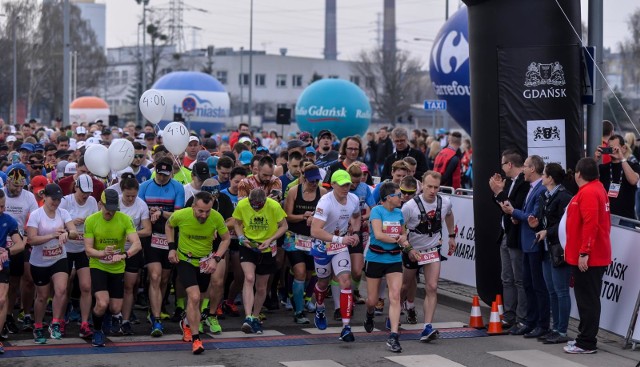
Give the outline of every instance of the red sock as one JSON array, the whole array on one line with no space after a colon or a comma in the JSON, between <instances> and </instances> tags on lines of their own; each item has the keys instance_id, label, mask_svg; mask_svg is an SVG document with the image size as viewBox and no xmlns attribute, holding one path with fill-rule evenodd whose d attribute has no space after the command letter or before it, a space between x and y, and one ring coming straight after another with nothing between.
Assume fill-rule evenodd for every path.
<instances>
[{"instance_id":1,"label":"red sock","mask_svg":"<svg viewBox=\"0 0 640 367\"><path fill-rule=\"evenodd\" d=\"M316 284L314 291L315 296L317 305L322 307L323 305L324 307L324 301L327 293L327 289L322 290L318 288L318 285Z\"/></svg>"},{"instance_id":2,"label":"red sock","mask_svg":"<svg viewBox=\"0 0 640 367\"><path fill-rule=\"evenodd\" d=\"M34 328L39 329L43 328L43 323L34 323Z\"/></svg>"},{"instance_id":3,"label":"red sock","mask_svg":"<svg viewBox=\"0 0 640 367\"><path fill-rule=\"evenodd\" d=\"M348 289L342 289L340 295L340 311L343 323L344 324L349 324L352 312L353 302L353 298L352 291L349 287Z\"/></svg>"}]
</instances>

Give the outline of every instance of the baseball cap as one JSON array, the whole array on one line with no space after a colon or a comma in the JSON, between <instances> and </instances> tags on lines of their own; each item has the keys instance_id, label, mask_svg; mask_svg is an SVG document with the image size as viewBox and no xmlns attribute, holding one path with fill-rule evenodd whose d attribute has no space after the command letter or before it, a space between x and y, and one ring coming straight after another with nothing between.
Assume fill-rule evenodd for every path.
<instances>
[{"instance_id":1,"label":"baseball cap","mask_svg":"<svg viewBox=\"0 0 640 367\"><path fill-rule=\"evenodd\" d=\"M264 147L265 146L261 146L256 149L256 152L264 152L268 153L269 152L268 148Z\"/></svg>"},{"instance_id":2,"label":"baseball cap","mask_svg":"<svg viewBox=\"0 0 640 367\"><path fill-rule=\"evenodd\" d=\"M117 172L116 174L118 178L122 179L124 176L124 175L128 173L133 174L133 177L135 177L135 175L132 168L129 166L128 166L123 169Z\"/></svg>"},{"instance_id":3,"label":"baseball cap","mask_svg":"<svg viewBox=\"0 0 640 367\"><path fill-rule=\"evenodd\" d=\"M208 164L209 171L211 175L217 175L217 171L216 168L219 158L218 156L211 156L206 159L207 166Z\"/></svg>"},{"instance_id":4,"label":"baseball cap","mask_svg":"<svg viewBox=\"0 0 640 367\"><path fill-rule=\"evenodd\" d=\"M196 136L191 135L189 138L189 143L193 142L194 141L198 142L198 143L200 142L198 137Z\"/></svg>"},{"instance_id":5,"label":"baseball cap","mask_svg":"<svg viewBox=\"0 0 640 367\"><path fill-rule=\"evenodd\" d=\"M207 158L211 156L211 154L209 151L205 150L199 150L196 156L196 160L197 162L201 162L206 161Z\"/></svg>"},{"instance_id":6,"label":"baseball cap","mask_svg":"<svg viewBox=\"0 0 640 367\"><path fill-rule=\"evenodd\" d=\"M147 132L149 133L144 133L143 138L145 140L155 139L156 135L156 134L152 132Z\"/></svg>"},{"instance_id":7,"label":"baseball cap","mask_svg":"<svg viewBox=\"0 0 640 367\"><path fill-rule=\"evenodd\" d=\"M331 177L331 182L337 184L341 186L347 184L351 184L351 178L348 172L344 170L336 170Z\"/></svg>"},{"instance_id":8,"label":"baseball cap","mask_svg":"<svg viewBox=\"0 0 640 367\"><path fill-rule=\"evenodd\" d=\"M240 143L250 143L251 145L252 141L248 136L247 138L246 136L241 138L237 141Z\"/></svg>"},{"instance_id":9,"label":"baseball cap","mask_svg":"<svg viewBox=\"0 0 640 367\"><path fill-rule=\"evenodd\" d=\"M155 169L157 174L170 175L171 175L172 171L172 165L165 162L160 162L156 165Z\"/></svg>"},{"instance_id":10,"label":"baseball cap","mask_svg":"<svg viewBox=\"0 0 640 367\"><path fill-rule=\"evenodd\" d=\"M67 176L75 175L77 172L77 163L73 162L69 162L65 167L64 171L64 175Z\"/></svg>"},{"instance_id":11,"label":"baseball cap","mask_svg":"<svg viewBox=\"0 0 640 367\"><path fill-rule=\"evenodd\" d=\"M78 126L76 129L76 134L78 135L87 134L87 129L83 126Z\"/></svg>"},{"instance_id":12,"label":"baseball cap","mask_svg":"<svg viewBox=\"0 0 640 367\"><path fill-rule=\"evenodd\" d=\"M306 147L310 144L308 143L306 143L301 140L297 139L294 139L287 142L287 150L302 147Z\"/></svg>"},{"instance_id":13,"label":"baseball cap","mask_svg":"<svg viewBox=\"0 0 640 367\"><path fill-rule=\"evenodd\" d=\"M305 141L308 139L313 139L311 133L305 131L300 133L299 138L300 140Z\"/></svg>"},{"instance_id":14,"label":"baseball cap","mask_svg":"<svg viewBox=\"0 0 640 367\"><path fill-rule=\"evenodd\" d=\"M44 152L45 150L45 148L43 144L37 143L35 144L34 145L34 151L36 152L40 151Z\"/></svg>"},{"instance_id":15,"label":"baseball cap","mask_svg":"<svg viewBox=\"0 0 640 367\"><path fill-rule=\"evenodd\" d=\"M308 146L306 149L306 155L312 154L314 155L316 154L316 150L311 146Z\"/></svg>"},{"instance_id":16,"label":"baseball cap","mask_svg":"<svg viewBox=\"0 0 640 367\"><path fill-rule=\"evenodd\" d=\"M250 164L253 157L253 154L249 151L245 151L242 151L239 157L239 161L240 161L242 165L246 165Z\"/></svg>"},{"instance_id":17,"label":"baseball cap","mask_svg":"<svg viewBox=\"0 0 640 367\"><path fill-rule=\"evenodd\" d=\"M11 142L15 142L17 139L14 135L10 135L4 140L8 143Z\"/></svg>"},{"instance_id":18,"label":"baseball cap","mask_svg":"<svg viewBox=\"0 0 640 367\"><path fill-rule=\"evenodd\" d=\"M66 150L59 150L55 153L55 157L58 158L68 157L71 153L70 151Z\"/></svg>"},{"instance_id":19,"label":"baseball cap","mask_svg":"<svg viewBox=\"0 0 640 367\"><path fill-rule=\"evenodd\" d=\"M320 169L315 168L314 169L308 170L304 172L304 176L306 180L311 182L316 181L321 181L322 177L320 173Z\"/></svg>"},{"instance_id":20,"label":"baseball cap","mask_svg":"<svg viewBox=\"0 0 640 367\"><path fill-rule=\"evenodd\" d=\"M80 190L84 193L92 193L93 191L93 184L92 180L90 176L86 174L81 174L78 178L76 182L76 187L81 189Z\"/></svg>"},{"instance_id":21,"label":"baseball cap","mask_svg":"<svg viewBox=\"0 0 640 367\"><path fill-rule=\"evenodd\" d=\"M205 162L196 162L193 167L192 173L202 181L206 180L206 179L210 178L210 174L208 164Z\"/></svg>"},{"instance_id":22,"label":"baseball cap","mask_svg":"<svg viewBox=\"0 0 640 367\"><path fill-rule=\"evenodd\" d=\"M52 143L49 143L45 145L45 150L46 152L53 151L57 151L57 149L56 145Z\"/></svg>"},{"instance_id":23,"label":"baseball cap","mask_svg":"<svg viewBox=\"0 0 640 367\"><path fill-rule=\"evenodd\" d=\"M361 167L361 171L364 173L370 173L369 169L367 165L363 163L360 167Z\"/></svg>"},{"instance_id":24,"label":"baseball cap","mask_svg":"<svg viewBox=\"0 0 640 367\"><path fill-rule=\"evenodd\" d=\"M9 147L5 144L0 144L0 151L8 151L9 149Z\"/></svg>"},{"instance_id":25,"label":"baseball cap","mask_svg":"<svg viewBox=\"0 0 640 367\"><path fill-rule=\"evenodd\" d=\"M35 150L35 148L33 144L31 143L24 143L20 146L19 150L27 150L31 152L34 152Z\"/></svg>"},{"instance_id":26,"label":"baseball cap","mask_svg":"<svg viewBox=\"0 0 640 367\"><path fill-rule=\"evenodd\" d=\"M57 177L63 177L64 175L64 171L69 162L65 160L61 160L57 165L56 167L56 171Z\"/></svg>"},{"instance_id":27,"label":"baseball cap","mask_svg":"<svg viewBox=\"0 0 640 367\"><path fill-rule=\"evenodd\" d=\"M28 173L27 169L25 165L21 163L17 163L9 166L6 173L8 178L20 179L21 178L26 178L28 177Z\"/></svg>"},{"instance_id":28,"label":"baseball cap","mask_svg":"<svg viewBox=\"0 0 640 367\"><path fill-rule=\"evenodd\" d=\"M328 137L333 138L333 135L330 130L328 130L324 129L319 132L317 136L318 138L319 139L320 139L325 136L330 136Z\"/></svg>"},{"instance_id":29,"label":"baseball cap","mask_svg":"<svg viewBox=\"0 0 640 367\"><path fill-rule=\"evenodd\" d=\"M101 201L107 210L112 211L118 211L119 209L119 197L118 192L112 189L107 189L105 190L104 190L101 197Z\"/></svg>"},{"instance_id":30,"label":"baseball cap","mask_svg":"<svg viewBox=\"0 0 640 367\"><path fill-rule=\"evenodd\" d=\"M210 138L206 139L205 139L202 144L205 148L205 149L210 151L212 150L216 150L217 148L217 144L215 140Z\"/></svg>"},{"instance_id":31,"label":"baseball cap","mask_svg":"<svg viewBox=\"0 0 640 367\"><path fill-rule=\"evenodd\" d=\"M61 199L64 195L60 186L54 183L48 184L46 183L47 181L46 177L42 176L37 176L32 179L31 184L34 192L38 192L44 188L44 195L50 197L55 200Z\"/></svg>"}]
</instances>

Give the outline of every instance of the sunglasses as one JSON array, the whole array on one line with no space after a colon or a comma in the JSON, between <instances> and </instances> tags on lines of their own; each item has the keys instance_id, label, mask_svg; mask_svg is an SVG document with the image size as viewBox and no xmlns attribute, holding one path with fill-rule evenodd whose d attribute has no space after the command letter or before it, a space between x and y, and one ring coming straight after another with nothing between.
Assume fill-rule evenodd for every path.
<instances>
[{"instance_id":1,"label":"sunglasses","mask_svg":"<svg viewBox=\"0 0 640 367\"><path fill-rule=\"evenodd\" d=\"M143 154L136 154L135 153L134 158L143 158L146 156Z\"/></svg>"},{"instance_id":2,"label":"sunglasses","mask_svg":"<svg viewBox=\"0 0 640 367\"><path fill-rule=\"evenodd\" d=\"M411 190L400 188L401 194L406 195L411 195L415 194L417 190L416 189L412 190Z\"/></svg>"},{"instance_id":3,"label":"sunglasses","mask_svg":"<svg viewBox=\"0 0 640 367\"><path fill-rule=\"evenodd\" d=\"M203 191L210 193L211 195L216 196L219 194L220 190L220 185L215 185L211 186L202 186L201 189Z\"/></svg>"},{"instance_id":4,"label":"sunglasses","mask_svg":"<svg viewBox=\"0 0 640 367\"><path fill-rule=\"evenodd\" d=\"M392 193L394 194L390 194L386 196L386 199L396 197L401 197L402 193Z\"/></svg>"}]
</instances>

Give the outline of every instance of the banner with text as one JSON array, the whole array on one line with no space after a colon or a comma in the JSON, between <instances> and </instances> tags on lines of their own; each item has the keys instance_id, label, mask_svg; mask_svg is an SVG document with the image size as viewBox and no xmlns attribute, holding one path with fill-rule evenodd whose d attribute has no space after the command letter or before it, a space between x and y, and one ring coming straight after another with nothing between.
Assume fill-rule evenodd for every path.
<instances>
[{"instance_id":1,"label":"banner with text","mask_svg":"<svg viewBox=\"0 0 640 367\"><path fill-rule=\"evenodd\" d=\"M457 247L453 255L447 256L448 248L447 242L448 236L447 228L443 224L443 244L441 252L448 260L442 263L441 270L441 278L474 287L476 287L475 262L475 233L473 213L473 200L471 196L467 196L447 195L451 201L455 224L457 232L456 241Z\"/></svg>"}]
</instances>

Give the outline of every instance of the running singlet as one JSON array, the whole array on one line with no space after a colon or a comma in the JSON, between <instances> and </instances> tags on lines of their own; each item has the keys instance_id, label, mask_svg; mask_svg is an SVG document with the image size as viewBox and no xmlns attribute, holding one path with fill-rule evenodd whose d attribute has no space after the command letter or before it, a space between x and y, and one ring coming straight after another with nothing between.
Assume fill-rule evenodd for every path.
<instances>
[{"instance_id":1,"label":"running singlet","mask_svg":"<svg viewBox=\"0 0 640 367\"><path fill-rule=\"evenodd\" d=\"M325 222L323 229L332 234L338 236L344 236L347 232L351 217L360 213L359 201L357 196L351 193L347 193L346 204L344 205L339 203L335 197L335 193L331 192L323 196L319 201L314 214L314 218ZM325 253L328 255L332 255L333 250L327 249L322 245L322 241L317 241L313 244L317 247L315 252ZM341 246L342 248L335 251L344 251L347 246ZM334 244L327 244L331 248Z\"/></svg>"},{"instance_id":2,"label":"running singlet","mask_svg":"<svg viewBox=\"0 0 640 367\"><path fill-rule=\"evenodd\" d=\"M108 221L103 218L102 212L95 213L88 217L85 222L85 238L90 238L94 239L93 247L97 250L103 250L108 246L114 246L114 254L122 254L125 250L124 245L128 234L137 233L132 220L128 215L118 211L114 215L111 220ZM110 255L103 258L99 258L91 257L89 263L90 267L114 274L120 274L125 272L125 260L114 263Z\"/></svg>"},{"instance_id":3,"label":"running singlet","mask_svg":"<svg viewBox=\"0 0 640 367\"><path fill-rule=\"evenodd\" d=\"M200 259L209 256L212 250L213 237L216 232L220 235L226 234L228 230L221 214L212 209L209 216L203 225L195 218L192 208L184 208L173 213L168 222L175 228L179 228L178 250L177 252L179 260L188 262L192 265L198 267Z\"/></svg>"},{"instance_id":4,"label":"running singlet","mask_svg":"<svg viewBox=\"0 0 640 367\"><path fill-rule=\"evenodd\" d=\"M267 199L263 208L256 212L250 205L248 198L240 200L236 208L233 213L233 217L242 223L244 231L244 235L249 239L260 244L275 234L278 228L278 223L286 217L286 214L278 202L270 198ZM261 251L265 253L271 252L270 248Z\"/></svg>"},{"instance_id":5,"label":"running singlet","mask_svg":"<svg viewBox=\"0 0 640 367\"><path fill-rule=\"evenodd\" d=\"M226 195L227 195L233 204L234 208L237 206L239 200L238 199L238 195L234 195L230 193L228 188L225 189L220 192Z\"/></svg>"},{"instance_id":6,"label":"running singlet","mask_svg":"<svg viewBox=\"0 0 640 367\"><path fill-rule=\"evenodd\" d=\"M399 208L394 208L392 212L381 206L377 206L372 209L370 216L370 223L374 220L379 220L382 224L382 232L388 236L394 238L398 238L402 233L402 227L404 224L404 220L402 212ZM394 263L402 261L401 253L396 254L384 253L377 253L369 249L365 256L366 261L381 263ZM373 228L371 225L370 234L370 241L371 245L375 245L381 247L385 250L395 250L399 248L397 244L383 242L375 238Z\"/></svg>"},{"instance_id":7,"label":"running singlet","mask_svg":"<svg viewBox=\"0 0 640 367\"><path fill-rule=\"evenodd\" d=\"M89 196L85 204L81 206L78 204L73 194L66 195L68 196L63 197L59 208L67 210L71 216L72 220L79 218L85 219L92 214L99 211L96 200L91 196ZM84 224L76 224L75 226L79 236L77 240L73 240L69 239L65 245L66 249L68 253L79 253L85 251L84 244Z\"/></svg>"},{"instance_id":8,"label":"running singlet","mask_svg":"<svg viewBox=\"0 0 640 367\"><path fill-rule=\"evenodd\" d=\"M431 236L427 234L420 234L412 231L420 224L421 213L415 200L410 200L402 206L402 212L407 228L408 239L413 248L419 250L430 249L440 244L440 235L438 234ZM437 199L432 203L427 203L421 194L419 197L423 205L428 218L432 220L435 216L437 207ZM452 206L448 197L442 196L441 218L443 225L446 215L452 214Z\"/></svg>"},{"instance_id":9,"label":"running singlet","mask_svg":"<svg viewBox=\"0 0 640 367\"><path fill-rule=\"evenodd\" d=\"M18 229L18 224L16 220L8 214L2 213L0 216L0 248L7 248L8 243L5 239L9 238L12 233L16 233ZM8 268L10 262L9 258L7 261L1 264L3 269Z\"/></svg>"},{"instance_id":10,"label":"running singlet","mask_svg":"<svg viewBox=\"0 0 640 367\"><path fill-rule=\"evenodd\" d=\"M149 218L149 212L147 204L143 200L138 197L137 196L135 202L131 206L127 207L123 202L121 197L119 204L121 212L129 216L133 221L134 227L137 231L142 229L142 221ZM131 247L131 243L127 241L125 244L125 250L127 250Z\"/></svg>"},{"instance_id":11,"label":"running singlet","mask_svg":"<svg viewBox=\"0 0 640 367\"><path fill-rule=\"evenodd\" d=\"M37 236L46 236L56 232L59 228L65 228L65 224L72 221L70 214L65 210L60 208L56 209L54 218L50 218L45 212L43 206L31 213L27 223L28 227L37 228ZM54 264L59 260L66 257L66 253L65 246L61 245L58 238L54 238L42 244L33 247L29 261L31 265L39 267L48 267Z\"/></svg>"},{"instance_id":12,"label":"running singlet","mask_svg":"<svg viewBox=\"0 0 640 367\"><path fill-rule=\"evenodd\" d=\"M161 186L156 183L155 180L149 180L140 185L138 197L145 201L149 208L155 207L159 207L164 211L172 212L181 209L184 205L184 187L177 181L172 179L165 185ZM152 224L152 232L157 233L164 234L165 232L164 226L167 219L161 218Z\"/></svg>"},{"instance_id":13,"label":"running singlet","mask_svg":"<svg viewBox=\"0 0 640 367\"><path fill-rule=\"evenodd\" d=\"M24 233L24 228L29 214L38 209L38 205L33 194L26 190L22 190L19 196L15 197L10 197L6 188L5 189L5 195L6 199L5 212L13 217L18 222L18 228L21 233Z\"/></svg>"}]
</instances>

